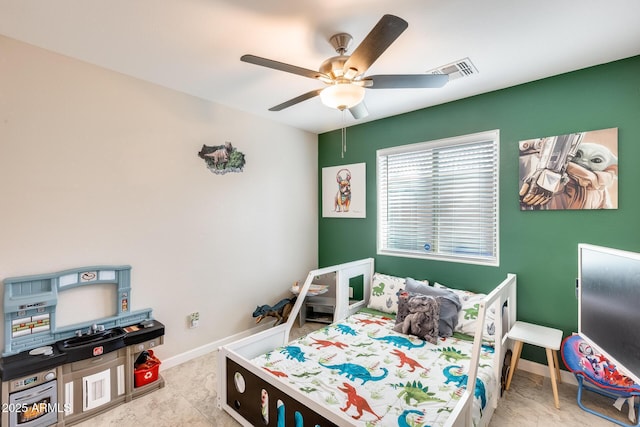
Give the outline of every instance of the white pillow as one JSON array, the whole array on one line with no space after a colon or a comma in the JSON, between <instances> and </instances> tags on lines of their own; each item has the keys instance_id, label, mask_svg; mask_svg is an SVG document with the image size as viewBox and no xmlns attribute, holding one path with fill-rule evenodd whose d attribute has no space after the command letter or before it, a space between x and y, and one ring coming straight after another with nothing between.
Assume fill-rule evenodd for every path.
<instances>
[{"instance_id":1,"label":"white pillow","mask_svg":"<svg viewBox=\"0 0 640 427\"><path fill-rule=\"evenodd\" d=\"M473 336L476 330L478 317L479 303L487 296L484 294L450 288L436 282L434 287L450 290L457 294L462 305L458 315L458 322L454 331ZM495 310L491 306L486 313L483 335L483 340L491 341L495 341Z\"/></svg>"},{"instance_id":2,"label":"white pillow","mask_svg":"<svg viewBox=\"0 0 640 427\"><path fill-rule=\"evenodd\" d=\"M404 288L405 279L393 276L377 273L375 273L372 280L371 292L368 305L368 308L392 314L396 314L398 310L398 291Z\"/></svg>"}]
</instances>

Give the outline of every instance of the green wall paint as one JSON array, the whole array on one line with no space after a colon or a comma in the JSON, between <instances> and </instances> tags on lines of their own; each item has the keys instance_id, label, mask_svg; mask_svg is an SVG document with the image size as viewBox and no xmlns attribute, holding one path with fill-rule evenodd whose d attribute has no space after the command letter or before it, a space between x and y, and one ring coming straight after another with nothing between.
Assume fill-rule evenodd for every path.
<instances>
[{"instance_id":1,"label":"green wall paint","mask_svg":"<svg viewBox=\"0 0 640 427\"><path fill-rule=\"evenodd\" d=\"M583 242L640 252L640 96L640 56L631 58L546 79L348 128L347 133L347 153L340 157L340 130L319 135L319 183L322 167L367 162L367 219L319 218L319 265L325 266L366 257L375 257L377 271L395 275L410 276L477 291L487 291L511 272L518 274L518 319L562 329L566 335L577 330L577 301L575 295L575 280L577 276L577 244ZM376 149L473 133L493 129L500 129L500 267L491 267L376 255L376 180L375 159ZM617 210L521 212L518 200L518 140L612 127L618 127L619 181L619 202ZM526 346L522 357L546 363L543 352Z\"/></svg>"}]
</instances>

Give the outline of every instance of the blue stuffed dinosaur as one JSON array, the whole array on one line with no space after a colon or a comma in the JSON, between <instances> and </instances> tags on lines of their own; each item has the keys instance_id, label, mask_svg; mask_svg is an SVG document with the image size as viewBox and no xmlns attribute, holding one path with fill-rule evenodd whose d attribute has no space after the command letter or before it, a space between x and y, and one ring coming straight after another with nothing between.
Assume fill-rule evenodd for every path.
<instances>
[{"instance_id":1,"label":"blue stuffed dinosaur","mask_svg":"<svg viewBox=\"0 0 640 427\"><path fill-rule=\"evenodd\" d=\"M273 326L286 322L297 298L295 296L292 298L286 298L281 300L273 306L266 305L258 306L253 313L253 315L256 319L256 323L258 323L266 317L275 317L277 320Z\"/></svg>"}]
</instances>

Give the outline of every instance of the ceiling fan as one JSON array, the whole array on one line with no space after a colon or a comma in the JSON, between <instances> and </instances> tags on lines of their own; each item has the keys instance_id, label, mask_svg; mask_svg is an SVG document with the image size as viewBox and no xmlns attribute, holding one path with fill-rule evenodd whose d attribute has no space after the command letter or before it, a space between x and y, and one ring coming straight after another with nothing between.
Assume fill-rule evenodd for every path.
<instances>
[{"instance_id":1,"label":"ceiling fan","mask_svg":"<svg viewBox=\"0 0 640 427\"><path fill-rule=\"evenodd\" d=\"M348 109L356 120L368 116L368 111L363 101L365 89L424 88L435 88L444 86L450 78L445 74L427 74L383 75L364 76L365 72L400 35L409 26L406 21L396 16L387 14L383 16L352 54L345 55L353 36L346 33L340 33L331 37L329 41L339 55L324 60L318 71L308 69L248 54L241 57L241 61L274 69L318 80L326 84L325 88L315 89L270 108L269 111L279 111L319 95L324 105L341 110Z\"/></svg>"}]
</instances>

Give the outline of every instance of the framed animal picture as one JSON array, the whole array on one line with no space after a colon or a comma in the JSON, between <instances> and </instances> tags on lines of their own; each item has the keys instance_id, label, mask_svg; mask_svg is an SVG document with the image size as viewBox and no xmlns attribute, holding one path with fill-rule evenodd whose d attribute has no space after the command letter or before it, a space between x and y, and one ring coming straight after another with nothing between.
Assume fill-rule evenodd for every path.
<instances>
[{"instance_id":1,"label":"framed animal picture","mask_svg":"<svg viewBox=\"0 0 640 427\"><path fill-rule=\"evenodd\" d=\"M322 217L347 218L366 218L366 163L353 164L322 168Z\"/></svg>"},{"instance_id":2,"label":"framed animal picture","mask_svg":"<svg viewBox=\"0 0 640 427\"><path fill-rule=\"evenodd\" d=\"M599 130L578 132L567 134L519 141L519 194L521 210L555 210L618 209L618 128L610 128Z\"/></svg>"}]
</instances>

